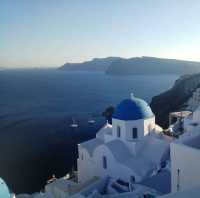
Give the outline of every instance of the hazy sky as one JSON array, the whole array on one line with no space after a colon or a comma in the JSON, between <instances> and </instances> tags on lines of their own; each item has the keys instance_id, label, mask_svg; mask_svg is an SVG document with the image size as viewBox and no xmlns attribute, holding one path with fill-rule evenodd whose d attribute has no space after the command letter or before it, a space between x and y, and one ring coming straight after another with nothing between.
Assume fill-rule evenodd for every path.
<instances>
[{"instance_id":1,"label":"hazy sky","mask_svg":"<svg viewBox=\"0 0 200 198\"><path fill-rule=\"evenodd\" d=\"M15 66L57 66L67 62L78 62L90 59L94 57L119 56L123 57L146 56L151 56L193 60L200 60L200 0L0 0L0 66L10 67Z\"/></svg>"}]
</instances>

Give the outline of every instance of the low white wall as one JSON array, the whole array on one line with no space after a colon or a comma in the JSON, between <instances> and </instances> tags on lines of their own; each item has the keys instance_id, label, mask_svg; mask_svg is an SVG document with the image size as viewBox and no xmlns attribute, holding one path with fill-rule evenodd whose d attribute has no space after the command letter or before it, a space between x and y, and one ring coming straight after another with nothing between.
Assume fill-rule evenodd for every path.
<instances>
[{"instance_id":1,"label":"low white wall","mask_svg":"<svg viewBox=\"0 0 200 198\"><path fill-rule=\"evenodd\" d=\"M179 183L180 188L179 189L180 191L192 188L193 187L200 185L200 150L198 149L192 148L185 145L172 143L171 146L170 152L171 158L171 170L172 172L171 185L172 192L177 192L178 176L177 172L178 168L180 170Z\"/></svg>"},{"instance_id":2,"label":"low white wall","mask_svg":"<svg viewBox=\"0 0 200 198\"><path fill-rule=\"evenodd\" d=\"M82 148L79 147L79 154L83 154L83 160L80 155L79 158L77 160L78 177L78 182L82 183L90 179L94 176L94 169L95 165L94 165L95 163L90 155L87 151L86 149Z\"/></svg>"}]
</instances>

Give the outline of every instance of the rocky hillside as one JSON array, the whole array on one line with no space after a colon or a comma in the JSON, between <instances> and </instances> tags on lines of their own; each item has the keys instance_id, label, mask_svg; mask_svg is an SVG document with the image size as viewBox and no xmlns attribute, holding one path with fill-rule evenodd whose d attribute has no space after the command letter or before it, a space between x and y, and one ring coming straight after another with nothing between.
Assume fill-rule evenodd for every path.
<instances>
[{"instance_id":1,"label":"rocky hillside","mask_svg":"<svg viewBox=\"0 0 200 198\"><path fill-rule=\"evenodd\" d=\"M156 122L160 125L165 128L168 126L169 114L171 112L180 110L185 108L185 106L184 106L190 97L192 97L193 92L199 87L200 87L200 73L197 74L181 76L175 83L173 87L167 91L157 96L153 97L151 102L150 105L156 117Z\"/></svg>"}]
</instances>

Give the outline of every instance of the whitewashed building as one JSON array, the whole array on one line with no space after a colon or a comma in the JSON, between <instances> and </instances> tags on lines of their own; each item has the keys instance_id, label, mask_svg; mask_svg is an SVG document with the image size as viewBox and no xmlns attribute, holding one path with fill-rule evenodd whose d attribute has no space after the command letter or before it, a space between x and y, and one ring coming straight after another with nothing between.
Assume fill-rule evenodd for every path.
<instances>
[{"instance_id":1,"label":"whitewashed building","mask_svg":"<svg viewBox=\"0 0 200 198\"><path fill-rule=\"evenodd\" d=\"M160 197L164 198L199 198L200 194L200 170L199 172L200 164L200 107L198 107L193 113L184 119L184 134L170 145L171 167L171 193Z\"/></svg>"},{"instance_id":2,"label":"whitewashed building","mask_svg":"<svg viewBox=\"0 0 200 198\"><path fill-rule=\"evenodd\" d=\"M171 184L172 184L171 188L173 193L174 192L181 191L190 189L194 187L200 186L200 170L199 172L200 164L200 136L187 141L187 143L183 144L174 144L176 143L171 144L171 171L172 179Z\"/></svg>"},{"instance_id":3,"label":"whitewashed building","mask_svg":"<svg viewBox=\"0 0 200 198\"><path fill-rule=\"evenodd\" d=\"M169 159L169 143L172 140L161 133L162 128L155 124L155 117L147 103L139 98L133 96L129 99L125 99L117 106L112 118L112 125L107 123L96 135L96 138L80 144L78 146L79 157L77 161L78 175L78 182L83 183L95 177L101 177L110 176L113 178L120 179L127 182L139 182L153 174L157 170Z\"/></svg>"},{"instance_id":4,"label":"whitewashed building","mask_svg":"<svg viewBox=\"0 0 200 198\"><path fill-rule=\"evenodd\" d=\"M171 144L171 163L172 183L171 181L172 187L172 192L182 191L185 190L190 189L197 186L200 186L200 173L199 169L200 165L200 107L199 107L194 111L193 115L190 116L184 120L184 130L185 132L180 139Z\"/></svg>"}]
</instances>

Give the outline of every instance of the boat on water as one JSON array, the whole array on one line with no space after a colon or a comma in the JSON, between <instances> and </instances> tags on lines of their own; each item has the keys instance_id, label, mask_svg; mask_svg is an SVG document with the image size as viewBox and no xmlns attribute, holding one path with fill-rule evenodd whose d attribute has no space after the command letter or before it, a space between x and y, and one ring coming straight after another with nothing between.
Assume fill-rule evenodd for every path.
<instances>
[{"instance_id":1,"label":"boat on water","mask_svg":"<svg viewBox=\"0 0 200 198\"><path fill-rule=\"evenodd\" d=\"M92 119L90 120L88 120L88 124L92 124L91 125L95 123L96 121Z\"/></svg>"},{"instance_id":2,"label":"boat on water","mask_svg":"<svg viewBox=\"0 0 200 198\"><path fill-rule=\"evenodd\" d=\"M78 127L78 123L74 120L76 119L72 119L72 124L70 124L70 127L73 128L77 128Z\"/></svg>"}]
</instances>

